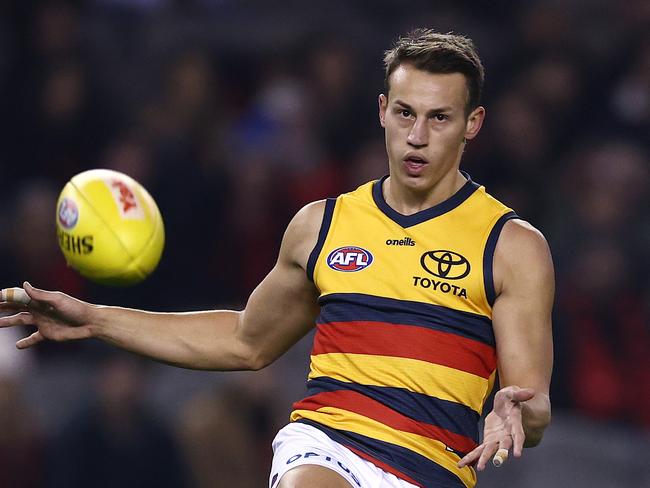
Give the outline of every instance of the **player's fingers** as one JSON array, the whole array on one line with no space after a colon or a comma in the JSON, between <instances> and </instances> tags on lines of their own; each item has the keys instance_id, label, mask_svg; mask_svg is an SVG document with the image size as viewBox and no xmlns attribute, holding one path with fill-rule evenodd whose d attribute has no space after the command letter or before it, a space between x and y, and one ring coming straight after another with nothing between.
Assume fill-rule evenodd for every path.
<instances>
[{"instance_id":1,"label":"player's fingers","mask_svg":"<svg viewBox=\"0 0 650 488\"><path fill-rule=\"evenodd\" d=\"M523 429L521 418L521 411L518 411L517 414L519 418L513 425L512 431L513 447L513 453L515 457L521 457L525 440L525 433Z\"/></svg>"},{"instance_id":2,"label":"player's fingers","mask_svg":"<svg viewBox=\"0 0 650 488\"><path fill-rule=\"evenodd\" d=\"M509 434L510 435L506 435L500 440L499 444L499 448L502 449L510 450L513 446L514 441L513 436Z\"/></svg>"},{"instance_id":3,"label":"player's fingers","mask_svg":"<svg viewBox=\"0 0 650 488\"><path fill-rule=\"evenodd\" d=\"M62 294L60 292L50 291L39 289L32 286L29 282L25 281L23 285L24 290L30 299L55 307L59 301Z\"/></svg>"},{"instance_id":4,"label":"player's fingers","mask_svg":"<svg viewBox=\"0 0 650 488\"><path fill-rule=\"evenodd\" d=\"M4 302L24 304L30 304L31 299L28 295L23 288L15 287L11 287L0 290L0 301Z\"/></svg>"},{"instance_id":5,"label":"player's fingers","mask_svg":"<svg viewBox=\"0 0 650 488\"><path fill-rule=\"evenodd\" d=\"M500 467L506 462L508 458L509 452L507 449L503 448L499 448L495 454L492 459L492 462L495 467Z\"/></svg>"},{"instance_id":6,"label":"player's fingers","mask_svg":"<svg viewBox=\"0 0 650 488\"><path fill-rule=\"evenodd\" d=\"M509 451L513 445L513 437L510 435L506 435L500 440L497 452L492 458L492 462L495 467L499 467L505 463L508 459Z\"/></svg>"},{"instance_id":7,"label":"player's fingers","mask_svg":"<svg viewBox=\"0 0 650 488\"><path fill-rule=\"evenodd\" d=\"M22 303L12 302L0 302L0 316L6 316L11 315L23 311L27 311L28 307Z\"/></svg>"},{"instance_id":8,"label":"player's fingers","mask_svg":"<svg viewBox=\"0 0 650 488\"><path fill-rule=\"evenodd\" d=\"M521 456L522 451L525 438L525 434L523 429L522 408L522 404L515 404L511 410L509 415L507 428L513 440L513 454L517 457Z\"/></svg>"},{"instance_id":9,"label":"player's fingers","mask_svg":"<svg viewBox=\"0 0 650 488\"><path fill-rule=\"evenodd\" d=\"M26 311L22 311L9 316L4 317L0 317L0 328L12 327L22 325L28 325L33 324L34 318L32 314Z\"/></svg>"},{"instance_id":10,"label":"player's fingers","mask_svg":"<svg viewBox=\"0 0 650 488\"><path fill-rule=\"evenodd\" d=\"M498 442L493 442L488 445L487 444L485 448L481 454L477 463L477 470L482 471L486 466L488 461L493 457L496 452L498 448Z\"/></svg>"},{"instance_id":11,"label":"player's fingers","mask_svg":"<svg viewBox=\"0 0 650 488\"><path fill-rule=\"evenodd\" d=\"M457 464L459 468L462 468L469 465L473 464L478 459L485 448L485 444L481 444L469 453L462 458Z\"/></svg>"},{"instance_id":12,"label":"player's fingers","mask_svg":"<svg viewBox=\"0 0 650 488\"><path fill-rule=\"evenodd\" d=\"M19 349L25 349L34 345L44 340L44 338L38 330L31 335L16 342L16 347Z\"/></svg>"}]
</instances>

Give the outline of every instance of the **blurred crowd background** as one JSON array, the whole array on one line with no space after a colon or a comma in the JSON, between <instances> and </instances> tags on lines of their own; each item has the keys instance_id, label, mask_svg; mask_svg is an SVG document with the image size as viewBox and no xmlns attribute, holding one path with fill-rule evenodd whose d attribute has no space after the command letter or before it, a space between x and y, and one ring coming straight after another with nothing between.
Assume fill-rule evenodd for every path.
<instances>
[{"instance_id":1,"label":"blurred crowd background","mask_svg":"<svg viewBox=\"0 0 650 488\"><path fill-rule=\"evenodd\" d=\"M382 53L399 34L419 25L469 35L477 44L487 70L485 101L488 116L481 135L468 146L463 165L473 178L546 234L556 262L555 363L552 391L555 418L541 446L501 469L480 474L479 487L650 487L650 167L648 160L650 116L650 5L646 0L402 1L124 0L83 1L8 1L0 4L0 124L1 286L17 286L25 279L42 288L58 289L88 301L165 311L242 307L249 293L272 267L284 229L293 214L305 203L347 191L387 172L383 135L377 119L377 97L383 85ZM258 373L215 373L180 370L118 352L96 342L40 345L30 351L16 352L12 342L29 330L0 330L0 487L264 487L271 458L270 441L304 391L310 345L308 336L274 365ZM104 288L87 282L67 267L57 247L54 224L56 198L67 180L80 171L100 166L126 172L145 185L157 201L166 223L167 243L160 267L148 281L129 289Z\"/></svg>"}]
</instances>

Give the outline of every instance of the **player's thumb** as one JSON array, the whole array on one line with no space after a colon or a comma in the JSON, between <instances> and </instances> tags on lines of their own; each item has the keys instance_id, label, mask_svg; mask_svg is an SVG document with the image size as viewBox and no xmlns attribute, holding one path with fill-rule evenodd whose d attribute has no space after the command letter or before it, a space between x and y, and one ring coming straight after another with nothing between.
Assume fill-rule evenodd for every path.
<instances>
[{"instance_id":1,"label":"player's thumb","mask_svg":"<svg viewBox=\"0 0 650 488\"><path fill-rule=\"evenodd\" d=\"M533 388L520 388L512 393L512 400L517 402L521 402L529 400L534 397L536 392Z\"/></svg>"}]
</instances>

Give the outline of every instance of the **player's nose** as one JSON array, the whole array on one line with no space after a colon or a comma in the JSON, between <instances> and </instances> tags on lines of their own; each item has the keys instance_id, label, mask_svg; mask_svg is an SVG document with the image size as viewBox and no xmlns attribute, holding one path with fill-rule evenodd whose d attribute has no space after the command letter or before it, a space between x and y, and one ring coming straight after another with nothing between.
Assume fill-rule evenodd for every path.
<instances>
[{"instance_id":1,"label":"player's nose","mask_svg":"<svg viewBox=\"0 0 650 488\"><path fill-rule=\"evenodd\" d=\"M410 129L407 139L407 143L412 146L417 147L423 147L427 145L428 141L428 133L426 124L426 120L416 119Z\"/></svg>"}]
</instances>

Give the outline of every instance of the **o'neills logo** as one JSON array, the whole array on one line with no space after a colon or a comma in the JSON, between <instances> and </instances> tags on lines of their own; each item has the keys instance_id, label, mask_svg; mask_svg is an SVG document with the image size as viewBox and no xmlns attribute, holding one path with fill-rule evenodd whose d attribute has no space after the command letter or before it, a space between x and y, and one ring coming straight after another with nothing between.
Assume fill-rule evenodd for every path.
<instances>
[{"instance_id":1,"label":"o'neills logo","mask_svg":"<svg viewBox=\"0 0 650 488\"><path fill-rule=\"evenodd\" d=\"M350 272L359 271L369 266L373 260L372 254L368 251L362 248L354 246L345 246L334 250L327 256L327 263L329 267L337 271Z\"/></svg>"},{"instance_id":2,"label":"o'neills logo","mask_svg":"<svg viewBox=\"0 0 650 488\"><path fill-rule=\"evenodd\" d=\"M416 243L409 237L405 237L401 239L388 239L385 241L386 245L391 246L415 246Z\"/></svg>"}]
</instances>

